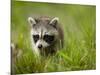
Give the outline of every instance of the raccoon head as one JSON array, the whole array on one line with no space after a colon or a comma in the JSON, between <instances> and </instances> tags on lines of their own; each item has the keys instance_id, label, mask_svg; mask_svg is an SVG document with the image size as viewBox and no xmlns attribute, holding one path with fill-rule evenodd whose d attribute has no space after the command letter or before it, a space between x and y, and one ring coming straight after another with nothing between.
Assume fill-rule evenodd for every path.
<instances>
[{"instance_id":1,"label":"raccoon head","mask_svg":"<svg viewBox=\"0 0 100 75\"><path fill-rule=\"evenodd\" d=\"M40 50L43 49L45 49L54 45L57 40L58 36L57 26L58 22L58 18L56 17L51 19L47 17L34 18L30 17L28 19L29 24L30 22L31 28L31 32L32 42L34 42L35 47Z\"/></svg>"}]
</instances>

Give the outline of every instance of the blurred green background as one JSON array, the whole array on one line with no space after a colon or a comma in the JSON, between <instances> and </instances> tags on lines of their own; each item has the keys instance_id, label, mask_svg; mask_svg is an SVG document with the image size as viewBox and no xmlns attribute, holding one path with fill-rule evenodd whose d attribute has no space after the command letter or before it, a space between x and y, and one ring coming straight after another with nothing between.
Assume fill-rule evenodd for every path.
<instances>
[{"instance_id":1,"label":"blurred green background","mask_svg":"<svg viewBox=\"0 0 100 75\"><path fill-rule=\"evenodd\" d=\"M12 68L14 69L14 73L30 73L49 72L53 72L64 71L83 70L89 70L96 69L96 29L96 6L88 5L84 5L66 4L46 3L36 2L32 2L16 1L12 1L11 21L11 42L16 43L17 43L19 48L21 49L23 54L22 55L20 58L16 59L16 63L13 63L16 65ZM47 58L41 57L41 59L37 60L37 58L35 58L30 45L30 37L29 30L30 32L29 25L27 19L30 16L46 16L55 17L59 17L59 21L61 24L64 31L64 33L65 45L63 49L54 56L49 57Z\"/></svg>"}]
</instances>

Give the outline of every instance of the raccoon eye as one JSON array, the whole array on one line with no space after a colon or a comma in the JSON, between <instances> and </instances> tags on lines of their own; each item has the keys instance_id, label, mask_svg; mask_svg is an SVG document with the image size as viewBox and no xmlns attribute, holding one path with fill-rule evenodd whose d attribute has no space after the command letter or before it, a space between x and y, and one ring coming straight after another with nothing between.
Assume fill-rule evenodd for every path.
<instances>
[{"instance_id":1,"label":"raccoon eye","mask_svg":"<svg viewBox=\"0 0 100 75\"><path fill-rule=\"evenodd\" d=\"M34 42L36 43L39 39L39 35L33 35Z\"/></svg>"},{"instance_id":2,"label":"raccoon eye","mask_svg":"<svg viewBox=\"0 0 100 75\"><path fill-rule=\"evenodd\" d=\"M44 35L44 38L43 38L46 42L51 43L52 43L53 40L54 42L54 36L52 35Z\"/></svg>"}]
</instances>

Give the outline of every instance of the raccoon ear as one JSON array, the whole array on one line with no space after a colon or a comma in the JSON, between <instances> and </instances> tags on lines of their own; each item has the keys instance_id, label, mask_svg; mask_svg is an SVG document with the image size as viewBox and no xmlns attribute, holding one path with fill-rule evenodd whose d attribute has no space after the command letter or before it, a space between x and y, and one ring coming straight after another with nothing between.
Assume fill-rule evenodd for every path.
<instances>
[{"instance_id":1,"label":"raccoon ear","mask_svg":"<svg viewBox=\"0 0 100 75\"><path fill-rule=\"evenodd\" d=\"M49 24L53 26L54 27L56 27L57 23L58 23L59 19L60 18L56 17L52 19Z\"/></svg>"},{"instance_id":2,"label":"raccoon ear","mask_svg":"<svg viewBox=\"0 0 100 75\"><path fill-rule=\"evenodd\" d=\"M36 23L35 19L31 17L28 17L28 21L31 26L35 25Z\"/></svg>"}]
</instances>

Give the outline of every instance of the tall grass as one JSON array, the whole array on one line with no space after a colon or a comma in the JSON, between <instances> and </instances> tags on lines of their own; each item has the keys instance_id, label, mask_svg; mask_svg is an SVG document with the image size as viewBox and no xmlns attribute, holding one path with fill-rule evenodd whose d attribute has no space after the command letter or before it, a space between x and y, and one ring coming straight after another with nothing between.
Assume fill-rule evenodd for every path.
<instances>
[{"instance_id":1,"label":"tall grass","mask_svg":"<svg viewBox=\"0 0 100 75\"><path fill-rule=\"evenodd\" d=\"M96 51L95 44L96 46L95 37L95 30L96 22L95 24L96 16L96 8L95 6L81 5L62 4L57 4L43 3L27 2L15 1L13 2L12 3L12 8L11 31L11 41L18 44L18 46L22 51L23 52L21 56L18 58L16 60L13 67L12 68L14 72L15 73L20 74L29 73L33 73L50 72L66 71L83 70L92 70L96 69ZM40 58L38 58L34 55L32 50L31 47L30 41L29 28L27 20L28 16L44 16L42 15L51 16L55 16L59 17L60 21L61 24L64 31L64 48L59 51L54 55L52 56L44 57L40 56Z\"/></svg>"}]
</instances>

